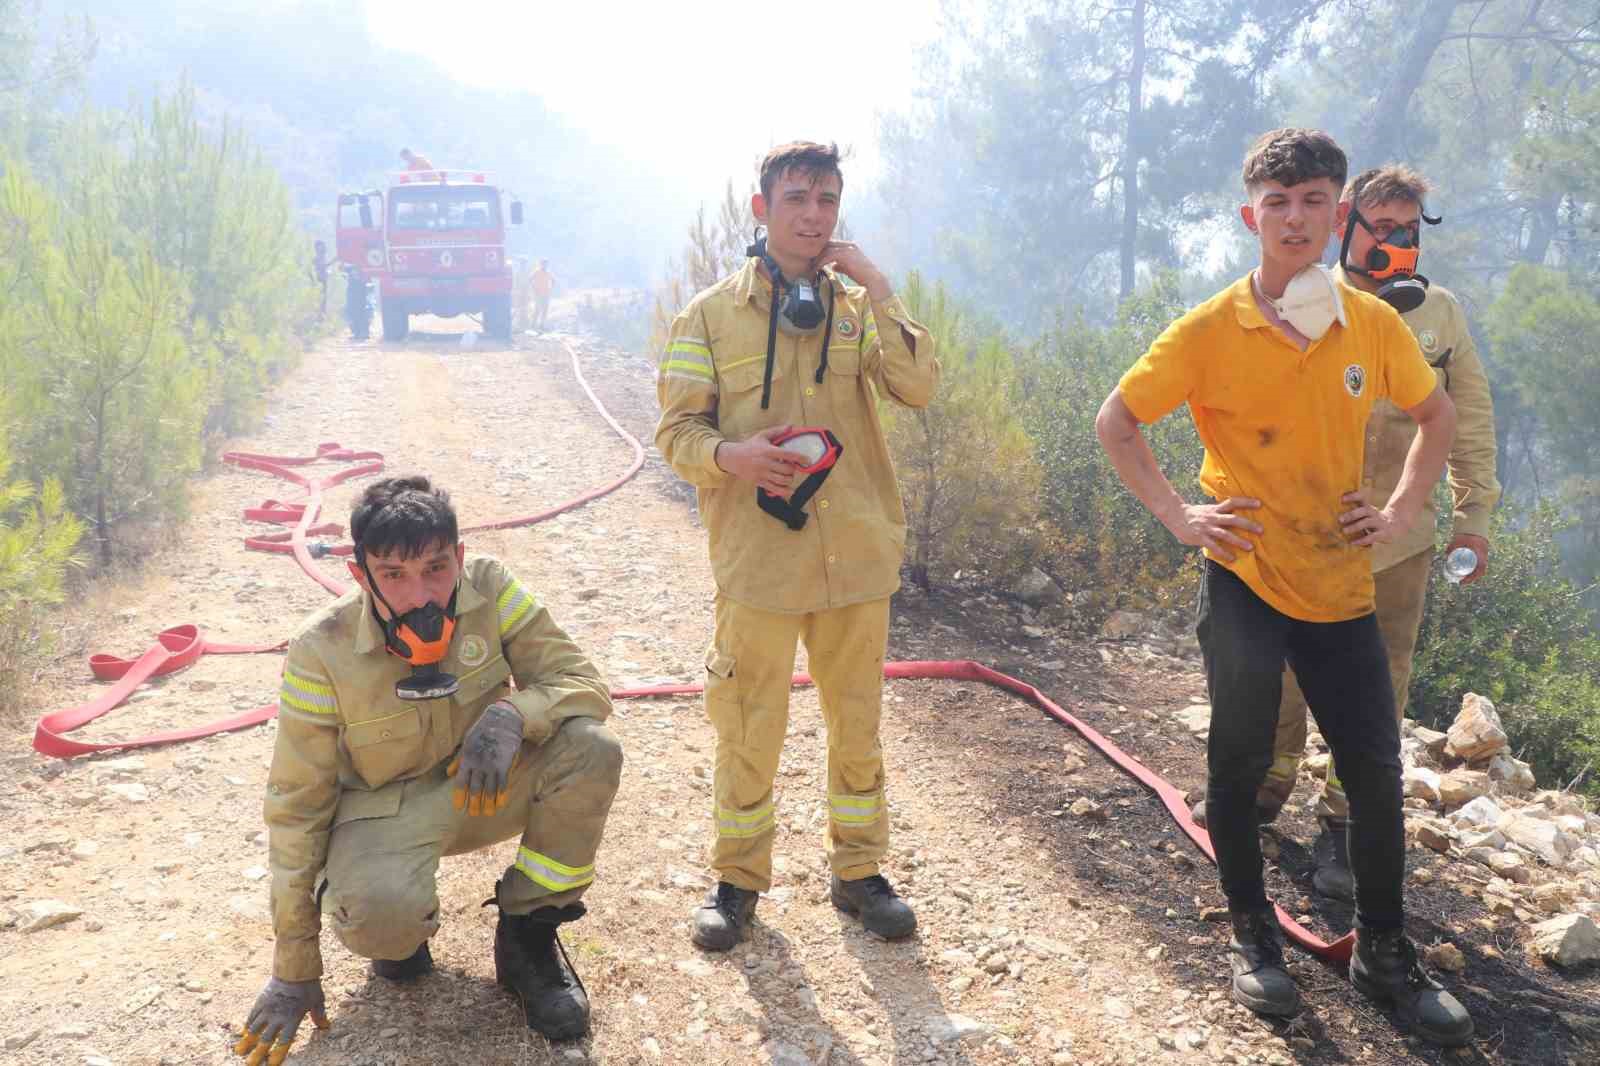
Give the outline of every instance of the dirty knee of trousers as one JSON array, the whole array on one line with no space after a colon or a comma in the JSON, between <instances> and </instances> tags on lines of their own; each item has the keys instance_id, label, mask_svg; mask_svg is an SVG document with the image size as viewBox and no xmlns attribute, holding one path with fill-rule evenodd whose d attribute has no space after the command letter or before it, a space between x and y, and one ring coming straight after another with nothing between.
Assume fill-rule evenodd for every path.
<instances>
[{"instance_id":1,"label":"dirty knee of trousers","mask_svg":"<svg viewBox=\"0 0 1600 1066\"><path fill-rule=\"evenodd\" d=\"M558 743L571 749L574 762L583 775L598 782L609 783L613 793L619 784L624 757L621 742L615 733L602 723L588 718L576 717L565 720L550 743ZM566 761L557 756L558 763Z\"/></svg>"},{"instance_id":2,"label":"dirty knee of trousers","mask_svg":"<svg viewBox=\"0 0 1600 1066\"><path fill-rule=\"evenodd\" d=\"M333 930L341 942L353 953L367 959L398 960L409 958L423 942L432 938L439 928L437 900L402 885L394 885L394 891L377 889L360 896L339 896L331 885L324 903L326 912L331 916Z\"/></svg>"}]
</instances>

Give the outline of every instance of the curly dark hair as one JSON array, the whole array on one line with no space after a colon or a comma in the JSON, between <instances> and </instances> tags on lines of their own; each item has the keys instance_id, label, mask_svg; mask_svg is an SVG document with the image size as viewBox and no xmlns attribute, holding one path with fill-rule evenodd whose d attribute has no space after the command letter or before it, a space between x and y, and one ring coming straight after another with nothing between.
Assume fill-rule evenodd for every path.
<instances>
[{"instance_id":1,"label":"curly dark hair","mask_svg":"<svg viewBox=\"0 0 1600 1066\"><path fill-rule=\"evenodd\" d=\"M1267 181L1277 182L1290 187L1309 180L1326 179L1333 181L1337 189L1343 189L1348 174L1348 161L1345 153L1328 133L1313 129L1289 127L1269 131L1256 140L1245 157L1242 170L1243 185L1248 193Z\"/></svg>"},{"instance_id":2,"label":"curly dark hair","mask_svg":"<svg viewBox=\"0 0 1600 1066\"><path fill-rule=\"evenodd\" d=\"M368 485L351 512L350 529L358 562L369 553L387 556L398 552L402 559L413 559L436 546L451 547L459 541L458 519L445 490L434 486L426 476L412 475L384 479Z\"/></svg>"}]
</instances>

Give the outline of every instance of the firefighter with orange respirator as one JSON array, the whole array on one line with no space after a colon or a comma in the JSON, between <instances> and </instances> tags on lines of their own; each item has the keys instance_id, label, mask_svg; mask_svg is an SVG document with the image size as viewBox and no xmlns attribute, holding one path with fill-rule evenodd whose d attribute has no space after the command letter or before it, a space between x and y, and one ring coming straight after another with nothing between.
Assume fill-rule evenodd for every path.
<instances>
[{"instance_id":1,"label":"firefighter with orange respirator","mask_svg":"<svg viewBox=\"0 0 1600 1066\"><path fill-rule=\"evenodd\" d=\"M370 962L374 975L396 982L420 978L434 968L428 942L441 923L435 880L440 860L520 836L516 857L487 900L500 908L493 949L497 981L520 1000L528 1026L551 1039L575 1039L588 1031L589 1001L556 936L558 926L584 916L583 894L595 876L595 858L620 776L622 753L617 737L603 723L611 711L609 688L596 668L520 582L492 557L466 557L448 495L421 476L381 480L367 488L351 515L354 560L349 569L359 587L311 616L291 641L281 684L277 735L266 795L275 944L272 977L254 1005L235 1050L253 1065L282 1063L306 1014L327 1028L319 937L325 915L342 944Z\"/></svg>"}]
</instances>

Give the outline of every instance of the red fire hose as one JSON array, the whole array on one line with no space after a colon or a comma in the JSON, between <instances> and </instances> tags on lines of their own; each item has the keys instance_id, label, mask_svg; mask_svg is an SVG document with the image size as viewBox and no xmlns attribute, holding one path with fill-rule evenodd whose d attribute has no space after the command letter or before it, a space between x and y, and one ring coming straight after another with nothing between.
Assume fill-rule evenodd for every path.
<instances>
[{"instance_id":1,"label":"red fire hose","mask_svg":"<svg viewBox=\"0 0 1600 1066\"><path fill-rule=\"evenodd\" d=\"M62 736L118 707L144 680L186 668L205 654L241 654L283 650L287 642L265 645L232 645L207 642L194 625L178 625L160 633L156 644L134 661L103 655L91 656L90 665L95 677L118 682L95 700L44 715L37 725L33 747L42 754L61 757L186 740L258 724L276 715L275 703L199 726L106 743L82 743ZM280 457L231 452L223 460L272 474L305 488L308 499L295 504L270 500L245 512L246 519L292 526L289 531L246 538L246 544L254 549L293 554L306 573L337 596L347 588L316 569L306 535L339 535L343 528L333 523L317 524L324 490L350 478L382 471L384 459L380 453L348 450L332 443L320 445L313 457ZM1207 831L1194 823L1182 792L1027 683L972 661L886 662L886 679L928 679L982 682L1019 695L1074 730L1121 769L1156 794L1181 829L1209 859L1216 860ZM585 379L575 352L565 344L578 382L604 420L630 445L635 455L626 473L608 484L540 513L467 527L462 532L512 528L535 524L617 490L635 475L644 463L644 447L611 416ZM1353 951L1353 932L1330 943L1319 939L1279 906L1276 914L1289 939L1329 961L1346 962ZM612 691L614 699L700 694L704 685L684 684ZM344 461L358 464L317 480L290 469L320 461ZM350 544L316 548L316 554L349 555ZM812 684L809 676L797 673L792 680L796 686Z\"/></svg>"}]
</instances>

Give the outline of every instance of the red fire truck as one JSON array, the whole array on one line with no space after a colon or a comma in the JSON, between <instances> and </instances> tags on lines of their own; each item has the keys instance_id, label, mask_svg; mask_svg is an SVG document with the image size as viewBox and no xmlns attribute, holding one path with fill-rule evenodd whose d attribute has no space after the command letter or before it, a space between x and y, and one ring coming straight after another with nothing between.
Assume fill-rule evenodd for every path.
<instances>
[{"instance_id":1,"label":"red fire truck","mask_svg":"<svg viewBox=\"0 0 1600 1066\"><path fill-rule=\"evenodd\" d=\"M404 341L412 314L457 315L479 313L485 334L508 342L511 335L512 270L505 249L506 224L522 224L522 203L512 200L506 203L503 191L482 171L422 170L393 174L388 189L340 194L337 209L336 251L347 276L346 314L356 338L365 339L370 322L368 283L376 281L385 341Z\"/></svg>"}]
</instances>

